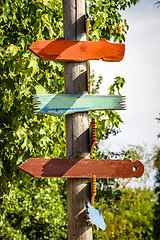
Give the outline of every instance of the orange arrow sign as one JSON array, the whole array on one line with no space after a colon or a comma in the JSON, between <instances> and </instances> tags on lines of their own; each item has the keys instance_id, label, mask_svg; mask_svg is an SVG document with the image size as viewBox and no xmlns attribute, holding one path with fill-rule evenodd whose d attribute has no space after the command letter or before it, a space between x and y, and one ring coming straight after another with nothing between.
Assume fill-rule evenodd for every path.
<instances>
[{"instance_id":1,"label":"orange arrow sign","mask_svg":"<svg viewBox=\"0 0 160 240\"><path fill-rule=\"evenodd\" d=\"M124 56L125 49L125 45L123 44L113 43L109 43L106 39L102 39L99 41L71 41L67 40L64 38L58 38L58 39L54 41L48 40L38 40L32 45L29 48L31 51L43 60L51 61L50 60L62 61L81 62L89 60L96 60L103 59L104 61L113 62L117 62L122 60Z\"/></svg>"},{"instance_id":2,"label":"orange arrow sign","mask_svg":"<svg viewBox=\"0 0 160 240\"><path fill-rule=\"evenodd\" d=\"M97 178L124 178L139 177L143 175L144 169L143 164L139 161L132 162L131 160L124 160L90 159L52 159L34 158L30 158L24 163L19 166L20 169L35 177L53 177L76 178L92 178L93 175L96 175Z\"/></svg>"}]
</instances>

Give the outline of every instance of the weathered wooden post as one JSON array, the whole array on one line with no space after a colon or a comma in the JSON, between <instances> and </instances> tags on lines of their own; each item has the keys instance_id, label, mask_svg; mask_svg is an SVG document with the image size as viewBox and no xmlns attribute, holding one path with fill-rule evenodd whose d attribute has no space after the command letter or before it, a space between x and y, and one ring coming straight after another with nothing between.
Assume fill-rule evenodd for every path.
<instances>
[{"instance_id":1,"label":"weathered wooden post","mask_svg":"<svg viewBox=\"0 0 160 240\"><path fill-rule=\"evenodd\" d=\"M67 181L67 200L68 222L68 240L74 240L72 239L81 240L79 239L88 240L92 240L92 227L88 225L84 220L85 206L85 201L90 201L90 179L68 178ZM71 158L90 158L89 141L89 136L88 127L89 129L88 113L78 113L66 116L66 157ZM85 0L63 0L63 7L64 37L68 40L86 40L85 15ZM65 93L69 94L76 93L87 93L88 88L87 79L87 69L86 62L80 63L66 62L64 63L65 83Z\"/></svg>"}]
</instances>

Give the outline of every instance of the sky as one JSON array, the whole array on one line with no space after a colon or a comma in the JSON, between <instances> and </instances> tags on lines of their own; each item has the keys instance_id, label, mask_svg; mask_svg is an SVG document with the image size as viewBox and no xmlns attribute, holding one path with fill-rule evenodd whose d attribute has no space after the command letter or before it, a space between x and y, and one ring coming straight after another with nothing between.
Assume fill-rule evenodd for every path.
<instances>
[{"instance_id":1,"label":"sky","mask_svg":"<svg viewBox=\"0 0 160 240\"><path fill-rule=\"evenodd\" d=\"M123 18L126 18L129 25L129 29L127 34L125 43L126 47L125 56L121 62L115 63L108 63L101 60L97 61L91 61L91 70L94 69L97 77L101 74L103 77L103 82L101 87L100 94L108 94L107 88L113 83L115 77L118 76L125 77L126 83L121 92L122 95L126 96L126 100L127 110L118 111L124 123L120 125L121 132L115 136L111 136L108 140L101 141L100 148L112 151L118 151L124 146L131 144L136 145L140 144L141 145L146 144L148 152L151 152L153 147L155 144L160 146L160 137L158 140L157 136L160 132L160 124L156 119L160 113L160 6L159 8L154 4L157 0L142 0L136 5L131 7L131 8L121 12Z\"/></svg>"}]
</instances>

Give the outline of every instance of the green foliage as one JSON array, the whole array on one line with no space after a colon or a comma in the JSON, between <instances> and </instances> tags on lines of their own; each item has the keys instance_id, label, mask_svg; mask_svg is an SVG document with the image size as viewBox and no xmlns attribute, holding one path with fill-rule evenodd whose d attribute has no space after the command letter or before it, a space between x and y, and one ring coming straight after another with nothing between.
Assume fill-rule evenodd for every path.
<instances>
[{"instance_id":1,"label":"green foliage","mask_svg":"<svg viewBox=\"0 0 160 240\"><path fill-rule=\"evenodd\" d=\"M0 82L0 145L1 149L0 153L1 165L0 163L1 171L1 191L4 190L3 184L14 175L18 176L17 165L30 157L44 157L51 156L64 157L65 147L65 135L64 131L65 127L63 118L55 118L43 116L34 116L33 111L33 107L32 94L37 93L39 89L45 88L48 93L64 92L63 67L61 63L47 62L43 62L26 49L38 38L43 38L47 39L54 38L62 34L62 6L61 1L52 2L46 1L6 1L1 5L0 16L1 33L0 50L1 57L0 62L1 71Z\"/></svg>"},{"instance_id":2,"label":"green foliage","mask_svg":"<svg viewBox=\"0 0 160 240\"><path fill-rule=\"evenodd\" d=\"M155 181L155 192L157 196L157 200L154 207L155 220L154 223L154 238L157 240L159 240L160 232L160 148L156 147L155 149L155 153L154 160L155 165L157 172L156 170Z\"/></svg>"},{"instance_id":3,"label":"green foliage","mask_svg":"<svg viewBox=\"0 0 160 240\"><path fill-rule=\"evenodd\" d=\"M93 0L89 0L91 6L90 11L91 16L90 17L90 39L93 40L98 40L101 38L105 38L109 41L113 36L113 40L116 41L120 42L125 41L125 34L126 34L129 27L125 18L124 20L119 12L119 10L124 10L128 7L132 7L131 6L133 3L134 5L140 1L138 0L133 0L129 1L125 0L101 0L97 1Z\"/></svg>"},{"instance_id":4,"label":"green foliage","mask_svg":"<svg viewBox=\"0 0 160 240\"><path fill-rule=\"evenodd\" d=\"M160 185L159 187L160 183L160 149L158 148L154 150L156 151L155 154L155 158L154 156L155 164L156 169L157 168L156 180L157 188L156 186L155 191L158 195L159 200L160 198Z\"/></svg>"},{"instance_id":5,"label":"green foliage","mask_svg":"<svg viewBox=\"0 0 160 240\"><path fill-rule=\"evenodd\" d=\"M117 76L119 77L115 77L115 81L114 82L109 88L110 92L109 90L109 95L115 95L117 89L118 92L118 95L120 95L120 89L123 88L123 87L125 83L125 79L123 77Z\"/></svg>"},{"instance_id":6,"label":"green foliage","mask_svg":"<svg viewBox=\"0 0 160 240\"><path fill-rule=\"evenodd\" d=\"M117 240L140 239L153 239L153 224L154 216L153 212L154 198L155 198L154 194L151 190L147 189L142 190L138 189L133 190L129 188L124 190L123 191L120 199L113 199L110 205L107 205L104 197L100 198L98 203L95 204L95 207L100 207L100 209L103 214L104 219L106 223L106 231L94 231L94 240L105 240L113 239Z\"/></svg>"},{"instance_id":7,"label":"green foliage","mask_svg":"<svg viewBox=\"0 0 160 240\"><path fill-rule=\"evenodd\" d=\"M10 239L22 240L23 239L47 239L51 240L62 239L67 239L66 206L66 193L64 189L66 189L65 182L63 179L36 179L28 176L24 173L23 179L18 181L14 180L12 183L8 182L9 194L4 194L2 200L1 208L0 227L0 238L5 240Z\"/></svg>"},{"instance_id":8,"label":"green foliage","mask_svg":"<svg viewBox=\"0 0 160 240\"><path fill-rule=\"evenodd\" d=\"M9 1L1 2L0 9L0 66L1 70L0 83L0 146L1 192L0 237L2 239L66 239L67 230L66 225L66 198L64 192L65 187L64 180L36 179L31 178L17 169L18 165L30 157L58 157L63 158L65 155L65 129L64 118L55 118L47 116L39 115L34 116L32 94L39 93L45 90L48 93L60 93L64 91L63 63L47 62L41 61L28 50L29 46L38 39L54 39L63 34L62 11L62 5L61 1L30 1L32 0L13 1Z\"/></svg>"}]
</instances>

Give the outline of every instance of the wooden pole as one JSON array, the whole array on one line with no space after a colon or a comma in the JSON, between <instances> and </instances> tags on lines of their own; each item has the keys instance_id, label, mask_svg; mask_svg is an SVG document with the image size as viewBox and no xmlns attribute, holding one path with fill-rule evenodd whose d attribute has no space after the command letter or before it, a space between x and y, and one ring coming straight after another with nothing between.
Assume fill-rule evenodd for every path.
<instances>
[{"instance_id":1,"label":"wooden pole","mask_svg":"<svg viewBox=\"0 0 160 240\"><path fill-rule=\"evenodd\" d=\"M85 201L90 201L90 180L86 179L67 179L67 200L68 222L68 240L92 240L92 227L87 225L84 219L85 212ZM90 158L89 149L89 130L88 113L79 113L67 116L66 117L66 158ZM63 11L64 33L64 37L68 40L86 40L85 17L85 0L63 0ZM65 93L69 94L74 93L87 93L87 69L86 62L80 63L76 63L66 62L64 64L65 86Z\"/></svg>"}]
</instances>

